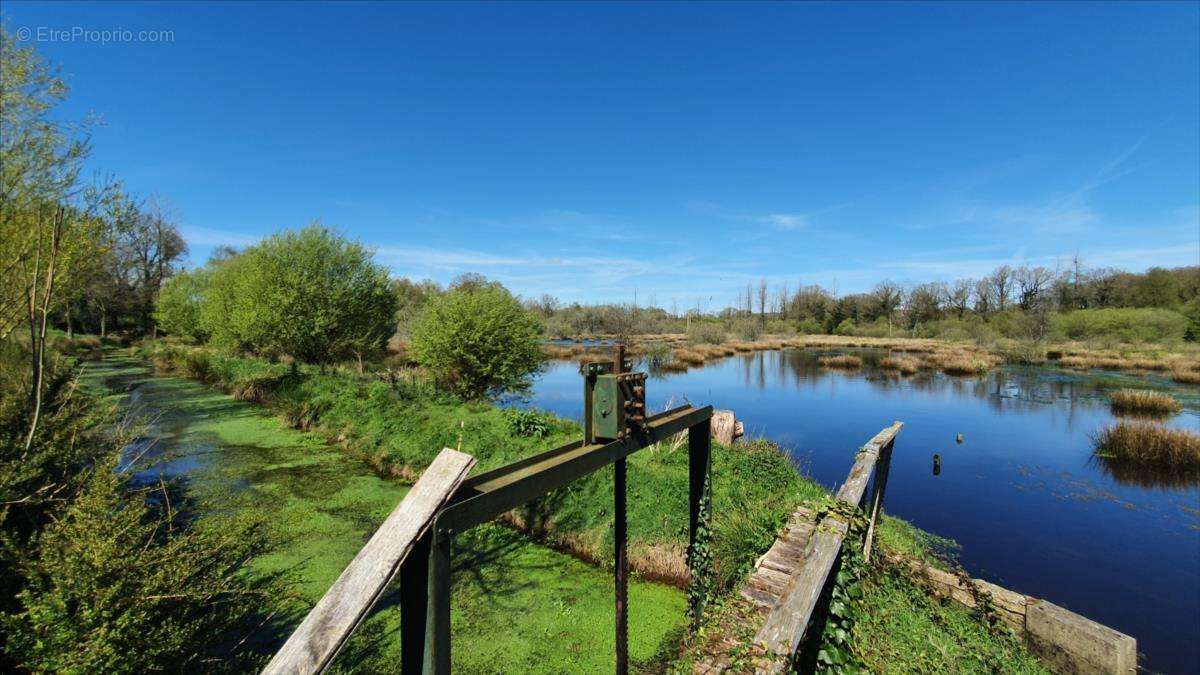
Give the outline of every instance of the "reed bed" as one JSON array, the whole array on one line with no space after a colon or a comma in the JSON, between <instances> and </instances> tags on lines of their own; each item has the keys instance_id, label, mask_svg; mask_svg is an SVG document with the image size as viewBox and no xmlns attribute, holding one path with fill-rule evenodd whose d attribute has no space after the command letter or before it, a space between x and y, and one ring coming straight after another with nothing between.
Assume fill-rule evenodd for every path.
<instances>
[{"instance_id":1,"label":"reed bed","mask_svg":"<svg viewBox=\"0 0 1200 675\"><path fill-rule=\"evenodd\" d=\"M1114 413L1125 414L1166 415L1172 414L1181 410L1181 404L1168 394L1144 390L1123 389L1115 392L1111 396L1110 406Z\"/></svg>"},{"instance_id":2,"label":"reed bed","mask_svg":"<svg viewBox=\"0 0 1200 675\"><path fill-rule=\"evenodd\" d=\"M990 367L986 361L979 359L967 357L944 360L940 363L942 372L952 375L978 375L986 373Z\"/></svg>"},{"instance_id":3,"label":"reed bed","mask_svg":"<svg viewBox=\"0 0 1200 675\"><path fill-rule=\"evenodd\" d=\"M1193 431L1168 427L1150 422L1122 421L1099 430L1093 439L1094 451L1097 456L1108 459L1171 465L1200 465L1200 435Z\"/></svg>"},{"instance_id":4,"label":"reed bed","mask_svg":"<svg viewBox=\"0 0 1200 675\"><path fill-rule=\"evenodd\" d=\"M916 358L902 356L900 357L890 357L883 359L880 363L880 367L885 370L894 371L904 375L911 375L916 373L919 369L921 363Z\"/></svg>"},{"instance_id":5,"label":"reed bed","mask_svg":"<svg viewBox=\"0 0 1200 675\"><path fill-rule=\"evenodd\" d=\"M690 365L699 365L705 363L706 359L706 355L697 351L688 349L676 349L674 352L674 361Z\"/></svg>"},{"instance_id":6,"label":"reed bed","mask_svg":"<svg viewBox=\"0 0 1200 675\"><path fill-rule=\"evenodd\" d=\"M664 363L659 366L659 369L664 372L686 372L689 368L687 363L672 360Z\"/></svg>"},{"instance_id":7,"label":"reed bed","mask_svg":"<svg viewBox=\"0 0 1200 675\"><path fill-rule=\"evenodd\" d=\"M1186 367L1177 367L1171 371L1171 378L1176 382L1184 384L1200 384L1200 371Z\"/></svg>"},{"instance_id":8,"label":"reed bed","mask_svg":"<svg viewBox=\"0 0 1200 675\"><path fill-rule=\"evenodd\" d=\"M848 369L857 369L862 367L864 361L859 357L854 355L842 354L843 355L823 356L818 358L818 363L822 366L827 368Z\"/></svg>"}]
</instances>

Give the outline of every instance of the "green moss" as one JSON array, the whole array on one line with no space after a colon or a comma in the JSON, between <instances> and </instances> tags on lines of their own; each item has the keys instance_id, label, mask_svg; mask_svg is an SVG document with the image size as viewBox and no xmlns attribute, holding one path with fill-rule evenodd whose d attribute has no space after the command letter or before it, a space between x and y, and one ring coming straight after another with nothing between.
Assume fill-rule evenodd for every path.
<instances>
[{"instance_id":1,"label":"green moss","mask_svg":"<svg viewBox=\"0 0 1200 675\"><path fill-rule=\"evenodd\" d=\"M91 391L123 391L136 386L139 401L161 410L157 428L167 452L209 459L189 473L189 492L203 509L239 510L267 516L278 542L271 553L255 559L252 568L259 573L289 572L298 598L274 637L260 647L269 654L322 595L409 488L375 476L365 464L314 435L284 427L260 409L198 384L175 378L151 376L146 367L130 360L112 359L91 367L85 384ZM577 672L611 671L613 654L613 583L611 573L534 543L505 528L489 525L455 538L453 614L454 670L464 672L561 672L563 666ZM678 589L635 579L630 584L630 653L635 662L648 662L671 652L686 623L686 597ZM355 672L397 672L399 667L399 612L394 588L339 657L338 669ZM488 408L470 413L481 417Z\"/></svg>"},{"instance_id":2,"label":"green moss","mask_svg":"<svg viewBox=\"0 0 1200 675\"><path fill-rule=\"evenodd\" d=\"M410 476L419 474L445 446L459 448L477 458L477 472L495 468L581 437L582 431L576 423L546 415L544 433L534 437L514 430L508 412L486 404L462 402L415 378L388 383L375 376L301 368L296 376L286 376L287 369L279 364L211 352L206 360L217 384L229 390L252 378L279 376L268 405L294 427L319 429L329 438L337 438L384 470ZM799 476L788 459L772 443L758 442L729 447L713 445L714 552L718 586L725 589L766 549L788 516L802 501L824 494L821 488ZM631 560L634 567L679 580L687 534L688 450L663 443L661 447L637 453L630 460L629 497L629 528ZM568 546L591 559L611 563L612 473L610 468L581 479L522 510L520 516L530 532ZM151 342L142 354L169 369L182 371L194 349ZM228 437L229 442L242 443L244 438Z\"/></svg>"},{"instance_id":3,"label":"green moss","mask_svg":"<svg viewBox=\"0 0 1200 675\"><path fill-rule=\"evenodd\" d=\"M453 629L459 639L453 657L456 670L472 672L606 671L612 668L612 573L534 544L510 530L487 525L456 539ZM490 469L579 437L581 430L573 423L549 417L545 439L518 434L502 410L449 398L416 379L392 384L347 373L322 374L304 369L292 377L279 364L215 355L209 359L218 385L229 388L248 378L273 377L269 408L294 425L314 428L344 443L382 469L414 474L425 468L442 447L459 447L478 458L478 471ZM219 443L254 448L251 463L231 470L249 481L299 539L321 538L320 551L301 541L257 563L265 570L302 568L309 603L328 586L398 497L378 491L398 488L369 476L348 454L246 410L250 407L179 380L164 380L209 418L196 427ZM881 567L864 579L866 618L856 624L851 648L868 669L891 672L972 671L1040 672L1032 657L1009 638L994 633L968 610L932 599L909 580ZM798 474L773 443L753 442L731 447L713 445L714 558L719 588L731 589L770 544L788 517L799 505L829 498L825 489ZM687 536L687 449L665 443L632 456L629 465L628 503L631 560L652 569L663 557L681 559ZM605 468L517 511L528 531L605 563L611 560L612 470ZM686 620L685 595L672 587L638 582L631 584L630 656L645 667L674 659ZM398 669L398 618L392 598L359 630L341 659L341 670L388 672ZM933 562L952 550L954 543L923 532L901 520L885 517L878 532L880 547ZM356 469L335 469L342 461L358 465ZM146 355L162 359L161 348Z\"/></svg>"}]
</instances>

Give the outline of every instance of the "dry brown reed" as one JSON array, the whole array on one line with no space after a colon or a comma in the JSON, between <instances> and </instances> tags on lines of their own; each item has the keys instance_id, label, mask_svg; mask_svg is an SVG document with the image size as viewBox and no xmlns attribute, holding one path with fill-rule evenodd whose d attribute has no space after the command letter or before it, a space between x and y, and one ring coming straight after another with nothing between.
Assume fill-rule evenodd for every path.
<instances>
[{"instance_id":1,"label":"dry brown reed","mask_svg":"<svg viewBox=\"0 0 1200 675\"><path fill-rule=\"evenodd\" d=\"M675 361L684 363L690 365L698 365L703 364L706 360L706 356L698 351L687 349L675 349L674 356Z\"/></svg>"},{"instance_id":2,"label":"dry brown reed","mask_svg":"<svg viewBox=\"0 0 1200 675\"><path fill-rule=\"evenodd\" d=\"M1148 463L1178 465L1200 465L1200 434L1190 430L1168 427L1150 422L1122 421L1102 429L1093 439L1096 455L1104 458Z\"/></svg>"},{"instance_id":3,"label":"dry brown reed","mask_svg":"<svg viewBox=\"0 0 1200 675\"><path fill-rule=\"evenodd\" d=\"M880 367L885 370L895 371L905 375L915 374L920 367L920 363L917 359L909 357L889 357L884 359L880 363Z\"/></svg>"},{"instance_id":4,"label":"dry brown reed","mask_svg":"<svg viewBox=\"0 0 1200 675\"><path fill-rule=\"evenodd\" d=\"M1114 392L1111 396L1110 406L1114 413L1127 413L1157 415L1168 415L1179 411L1182 407L1171 395L1153 391L1125 389Z\"/></svg>"},{"instance_id":5,"label":"dry brown reed","mask_svg":"<svg viewBox=\"0 0 1200 675\"><path fill-rule=\"evenodd\" d=\"M858 356L846 354L840 355L818 357L818 363L822 366L828 368L851 369L861 368L863 364L863 360Z\"/></svg>"}]
</instances>

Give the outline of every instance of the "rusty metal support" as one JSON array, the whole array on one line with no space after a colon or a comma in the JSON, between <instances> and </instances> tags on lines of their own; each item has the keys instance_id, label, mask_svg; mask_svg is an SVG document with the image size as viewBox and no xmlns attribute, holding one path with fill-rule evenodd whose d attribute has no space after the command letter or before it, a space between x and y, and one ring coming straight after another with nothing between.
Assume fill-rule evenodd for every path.
<instances>
[{"instance_id":1,"label":"rusty metal support","mask_svg":"<svg viewBox=\"0 0 1200 675\"><path fill-rule=\"evenodd\" d=\"M399 575L399 586L401 622L401 675L419 675L423 670L423 662L427 621L430 548L432 539L432 532L427 532L417 540L410 554L401 565Z\"/></svg>"},{"instance_id":2,"label":"rusty metal support","mask_svg":"<svg viewBox=\"0 0 1200 675\"><path fill-rule=\"evenodd\" d=\"M595 378L611 373L620 376L628 370L623 345L615 347L612 362L589 364L585 371L585 438L472 477L463 483L435 520L428 546L426 584L414 583L410 597L403 601L402 628L405 632L403 647L423 656L418 667L416 660L402 660L402 670L407 675L418 671L428 675L446 675L451 669L451 547L452 537L611 464L614 471L614 516L616 672L621 675L628 673L628 635L627 474L626 458L637 451L685 431L689 432L689 547L694 547L699 533L701 505L708 497L706 486L709 465L712 407L695 408L687 405L655 415L644 414L644 379L627 375L629 387L642 386L641 391L634 392L642 406L631 406L633 422L615 438L596 438L592 421L592 391ZM419 597L427 598L424 611L425 631L421 638L408 634L421 615L416 606ZM418 575L421 568L414 566L405 578Z\"/></svg>"},{"instance_id":3,"label":"rusty metal support","mask_svg":"<svg viewBox=\"0 0 1200 675\"><path fill-rule=\"evenodd\" d=\"M615 608L615 668L617 675L625 675L628 671L628 573L626 511L626 486L627 472L626 459L621 458L614 461L614 514ZM625 371L625 346L619 344L614 347L613 356L613 373L619 375Z\"/></svg>"},{"instance_id":4,"label":"rusty metal support","mask_svg":"<svg viewBox=\"0 0 1200 675\"><path fill-rule=\"evenodd\" d=\"M442 526L440 517L434 524L428 567L428 600L424 641L423 670L424 675L449 675L451 667L451 552L453 531Z\"/></svg>"}]
</instances>

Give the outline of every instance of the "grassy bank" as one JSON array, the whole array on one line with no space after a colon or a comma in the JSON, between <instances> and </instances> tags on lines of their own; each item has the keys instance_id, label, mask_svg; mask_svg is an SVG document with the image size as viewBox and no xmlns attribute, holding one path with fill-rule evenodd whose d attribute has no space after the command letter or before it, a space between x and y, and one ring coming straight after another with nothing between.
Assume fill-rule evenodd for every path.
<instances>
[{"instance_id":1,"label":"grassy bank","mask_svg":"<svg viewBox=\"0 0 1200 675\"><path fill-rule=\"evenodd\" d=\"M164 461L192 466L187 473L188 495L201 514L211 510L252 514L271 524L274 542L271 552L252 561L254 574L287 573L293 595L279 604L276 625L255 639L263 657L271 653L328 588L409 488L376 475L369 467L316 435L283 426L260 408L184 378L153 376L143 362L130 359L112 359L91 365L86 381L89 392L121 398L136 386L139 401L158 411L157 434ZM504 527L489 524L455 538L452 629L456 645L452 661L456 672L555 672L566 655L583 673L612 670L612 577L607 571L536 544ZM686 624L686 595L672 587L634 579L630 585L630 651L634 663L649 668L670 654ZM399 669L399 611L394 599L388 596L360 629L334 665L340 673L397 673Z\"/></svg>"},{"instance_id":2,"label":"grassy bank","mask_svg":"<svg viewBox=\"0 0 1200 675\"><path fill-rule=\"evenodd\" d=\"M443 445L455 446L477 456L484 470L580 435L575 424L544 416L542 425L515 425L510 414L486 405L463 403L432 390L414 373L359 376L343 372L320 373L303 367L293 375L287 366L158 343L141 349L160 369L201 379L269 406L285 425L310 429L338 442L385 474L407 477L417 475ZM561 643L537 639L551 634L574 642L568 653L611 648L609 578L604 569L573 561L580 569L564 574L545 558L558 555L502 528L486 527L463 537L468 550L455 559L471 585L455 587L455 628L487 648L455 655L455 664L470 672L493 670L504 654L519 653L531 663L553 663L563 652ZM966 609L928 598L916 583L879 566L862 583L873 619L854 636L855 657L875 667L886 662L917 667L929 658L927 645L914 642L916 631L927 631L941 663L962 665L1033 664L1032 657L1006 635L990 630ZM714 445L714 555L720 588L731 589L772 542L780 526L797 506L827 498L824 489L799 475L774 445L759 441L730 447ZM630 462L629 520L632 564L642 577L682 584L686 576L683 554L686 531L686 448L666 445L636 454ZM611 473L601 472L513 515L512 523L541 540L587 561L609 563ZM663 596L631 601L633 631L646 631L638 657L646 667L678 657L674 646L683 635L684 599L680 592L661 585ZM879 532L880 547L929 560L946 544L898 520L886 517ZM374 650L395 627L385 615L369 622L356 648L367 668L395 655ZM495 623L472 608L497 603L511 611L513 626ZM539 588L565 600L549 614L536 606L547 598ZM595 576L602 597L592 597L591 578ZM521 435L523 427L544 430L537 436ZM497 592L506 583L514 585L512 591Z\"/></svg>"},{"instance_id":3,"label":"grassy bank","mask_svg":"<svg viewBox=\"0 0 1200 675\"><path fill-rule=\"evenodd\" d=\"M514 425L512 414L486 404L466 403L437 391L416 374L391 372L364 375L300 368L294 374L288 366L247 358L225 356L199 348L153 343L140 350L161 372L179 374L219 386L239 398L262 402L291 427L316 431L351 450L383 474L408 479L416 478L443 447L456 447L477 457L479 471L494 468L579 437L582 432L575 423L544 415L542 425ZM772 444L762 442L713 447L714 561L718 585L726 588L772 541L781 524L802 501L823 495L822 488L800 477L788 459ZM629 464L628 510L630 567L646 577L684 586L688 577L685 561L687 510L687 446L665 443L634 455ZM511 514L511 521L538 539L591 562L610 564L612 472L607 468Z\"/></svg>"}]
</instances>

